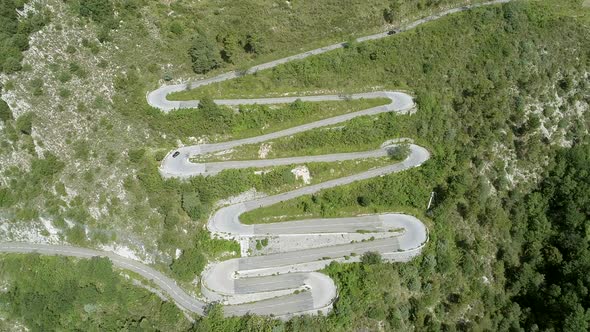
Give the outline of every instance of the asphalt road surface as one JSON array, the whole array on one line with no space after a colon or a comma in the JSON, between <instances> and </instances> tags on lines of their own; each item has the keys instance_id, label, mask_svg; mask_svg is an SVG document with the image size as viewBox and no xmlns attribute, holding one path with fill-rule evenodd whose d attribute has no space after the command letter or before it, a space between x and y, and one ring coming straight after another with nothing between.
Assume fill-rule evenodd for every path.
<instances>
[{"instance_id":1,"label":"asphalt road surface","mask_svg":"<svg viewBox=\"0 0 590 332\"><path fill-rule=\"evenodd\" d=\"M304 220L270 224L243 225L238 217L245 212L330 188L418 167L430 158L429 151L411 143L409 156L401 162L271 196L223 207L213 214L206 226L216 236L240 240L241 246L248 246L248 239L270 237L286 242L293 236L314 239L318 236L340 236L363 233L379 235L373 240L320 247L292 246L287 250L274 254L234 259L210 264L201 277L203 299L194 298L176 285L175 281L146 265L113 253L69 246L26 243L0 243L0 252L60 255L84 258L99 256L109 258L115 266L132 271L152 281L184 310L203 315L208 303L216 301L226 304L224 310L227 315L262 314L284 318L307 313L328 312L337 296L337 289L330 277L316 272L333 261L350 262L358 261L361 254L370 251L380 252L386 260L405 262L418 255L428 240L428 233L424 223L412 216L394 213L346 218ZM415 107L410 95L400 92L382 91L353 95L346 98L369 98L384 97L392 100L389 104L321 120L270 134L228 142L183 147L170 152L163 161L160 168L161 176L184 178L197 175L213 175L225 169L253 167L267 167L315 161L326 162L384 156L390 146L378 150L347 154L336 154L263 160L218 162L199 164L190 162L189 158L193 156L261 142L347 121L355 117L389 112L408 113ZM147 95L147 103L165 112L198 106L198 101L171 101L167 99L168 94L239 77L244 73L230 72L218 76L184 84L163 86ZM280 98L216 100L216 103L225 105L287 103L299 99L306 101L340 100L345 97L334 95ZM250 74L288 62L344 47L346 43L339 43L252 67L245 74ZM511 0L498 0L452 9L411 23L397 30L401 32L450 14L481 6L508 2ZM388 37L388 33L384 32L355 40L360 42ZM180 155L172 157L177 150Z\"/></svg>"}]
</instances>

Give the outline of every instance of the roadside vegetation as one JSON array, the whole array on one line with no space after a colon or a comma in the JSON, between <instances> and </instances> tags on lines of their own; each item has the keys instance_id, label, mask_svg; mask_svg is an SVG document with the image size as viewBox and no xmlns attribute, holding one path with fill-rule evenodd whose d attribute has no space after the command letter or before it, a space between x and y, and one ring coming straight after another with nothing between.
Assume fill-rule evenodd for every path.
<instances>
[{"instance_id":1,"label":"roadside vegetation","mask_svg":"<svg viewBox=\"0 0 590 332\"><path fill-rule=\"evenodd\" d=\"M320 128L258 144L250 144L237 147L223 154L211 153L195 157L194 161L242 160L260 159L260 150L266 150L265 157L267 159L300 156L305 156L375 150L380 148L385 143L392 140L404 140L410 137L404 136L406 126L411 126L415 121L411 116L403 115L397 115L393 113L385 113L374 116L365 116L352 119L344 124ZM427 142L419 138L416 140L428 146Z\"/></svg>"},{"instance_id":2,"label":"roadside vegetation","mask_svg":"<svg viewBox=\"0 0 590 332\"><path fill-rule=\"evenodd\" d=\"M146 330L172 331L187 330L192 325L174 303L160 298L149 291L135 285L130 281L136 277L114 269L107 258L95 258L88 260L80 260L64 257L45 257L37 255L12 255L2 254L0 260L0 330L14 330L15 326L26 326L29 331L41 331L60 330L64 331L85 330L119 331Z\"/></svg>"},{"instance_id":3,"label":"roadside vegetation","mask_svg":"<svg viewBox=\"0 0 590 332\"><path fill-rule=\"evenodd\" d=\"M325 117L374 105L372 100L337 103L296 103L282 110L269 106L246 106L241 114L211 104L211 110L191 110L175 112L167 116L145 104L145 93L168 81L194 79L191 51L202 39L211 43L218 66L210 75L223 71L242 68L323 45L386 29L386 24L396 24L432 13L463 1L419 1L391 2L382 0L356 1L342 7L339 1L289 3L261 0L247 3L163 2L105 0L47 0L47 6L34 5L25 14L33 19L34 27L7 31L27 31L31 36L31 48L23 53L22 70L2 79L4 101L0 102L0 115L4 123L0 137L0 162L3 166L1 184L3 217L7 222L6 236L23 239L49 234L39 219L50 220L52 241L61 241L88 246L100 246L115 242L131 248L147 260L171 264L178 249L184 251L192 247L203 220L194 221L182 208L180 201L184 191L174 193L175 205L159 198L156 166L163 155L180 143L195 143L199 137L210 141L256 135L305 122L314 117ZM16 186L21 187L29 181L26 177L34 160L45 160L45 154L52 155L64 166L59 172L35 188L34 201L22 200ZM199 199L205 207L198 215L204 218L215 200L240 193L254 182L274 183L279 180L231 181L237 185L221 190L204 190ZM13 23L19 16L14 9L25 9L23 2L8 1L5 13ZM396 2L397 15L385 17L383 12ZM28 19L21 17L17 26L27 26ZM31 33L42 27L42 34ZM246 177L242 171L234 177Z\"/></svg>"},{"instance_id":4,"label":"roadside vegetation","mask_svg":"<svg viewBox=\"0 0 590 332\"><path fill-rule=\"evenodd\" d=\"M152 127L154 131L166 133L166 135L183 139L199 134L211 141L222 141L256 136L281 130L314 121L342 114L355 112L369 108L386 104L390 100L378 98L330 102L303 102L299 100L289 104L269 105L243 105L233 108L228 106L216 105L211 98L203 98L197 109L190 109L176 110L166 114L158 110L136 115L143 118Z\"/></svg>"},{"instance_id":5,"label":"roadside vegetation","mask_svg":"<svg viewBox=\"0 0 590 332\"><path fill-rule=\"evenodd\" d=\"M384 29L380 11L387 5L380 0L367 8L362 0L350 7L342 7L338 2L286 4L263 0L242 4L235 3L165 2L102 0L48 0L42 4L19 1L2 1L1 62L17 63L19 71L5 70L11 76L2 76L3 99L0 103L0 158L1 170L0 193L1 217L6 227L0 231L8 237L24 240L39 236L86 246L103 246L114 242L128 247L147 260L172 264L177 249L184 251L193 245L199 228L181 206L182 193L177 194L178 204L160 209L145 197L152 195L152 186L142 186L150 176L157 176L157 161L180 140L189 144L196 137L209 140L256 135L261 131L272 131L305 122L307 118L349 112L375 104L378 100L354 101L347 103L295 103L278 110L273 106L244 106L241 113L214 105L209 109L181 111L165 116L145 103L145 92L171 79L187 79L194 76L189 52L198 36L214 37L214 46L224 53L219 71L266 61L264 57L277 58L277 52L291 54L313 42L324 45L330 39L340 39L349 34L360 35L367 29ZM54 174L39 181L37 165L48 156L63 166ZM201 198L209 208L213 200L241 193L247 185L234 187ZM177 247L162 244L174 237ZM235 28L226 39L228 22ZM39 219L49 220L50 231ZM427 6L421 11L435 10L435 6ZM416 8L408 12L418 15L420 10ZM151 167L148 177L144 172L147 166ZM241 48L229 53L233 46ZM204 254L211 260L214 254ZM207 212L194 214L203 217ZM329 23L327 16L335 17Z\"/></svg>"},{"instance_id":6,"label":"roadside vegetation","mask_svg":"<svg viewBox=\"0 0 590 332\"><path fill-rule=\"evenodd\" d=\"M166 47L176 48L174 61L183 60L182 66L165 70L162 74L164 79L172 79L187 69L198 74L247 68L254 63L262 63L330 43L344 41L373 32L383 31L385 24L398 24L465 2L461 0L440 0L435 1L419 0L404 1L392 0L348 1L346 7L336 0L315 2L260 0L238 3L228 0L213 3L193 2L149 3L135 2L144 6L145 13L154 24L160 28L160 34L166 38ZM112 0L115 5L119 2Z\"/></svg>"},{"instance_id":7,"label":"roadside vegetation","mask_svg":"<svg viewBox=\"0 0 590 332\"><path fill-rule=\"evenodd\" d=\"M0 73L5 73L10 74L22 70L22 52L29 48L29 35L39 30L49 22L49 13L42 10L42 6L36 5L37 13L26 13L19 20L19 14L17 10L23 10L25 1L17 0L4 0L0 5L0 32Z\"/></svg>"},{"instance_id":8,"label":"roadside vegetation","mask_svg":"<svg viewBox=\"0 0 590 332\"><path fill-rule=\"evenodd\" d=\"M247 212L240 217L241 221L247 224L265 223L314 218L345 217L353 215L368 214L383 212L408 212L412 214L419 213L422 217L430 192L431 180L428 175L413 169L391 176L385 176L386 180L376 181L369 180L358 183L327 190L311 196L306 196L293 200L284 202L271 206ZM407 182L417 186L408 186Z\"/></svg>"}]
</instances>

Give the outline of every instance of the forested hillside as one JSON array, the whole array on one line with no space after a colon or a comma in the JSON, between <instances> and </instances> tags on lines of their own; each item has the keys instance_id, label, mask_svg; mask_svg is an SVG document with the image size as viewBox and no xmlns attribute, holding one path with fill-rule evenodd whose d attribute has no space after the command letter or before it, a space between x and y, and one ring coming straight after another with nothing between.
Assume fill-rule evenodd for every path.
<instances>
[{"instance_id":1,"label":"forested hillside","mask_svg":"<svg viewBox=\"0 0 590 332\"><path fill-rule=\"evenodd\" d=\"M590 329L590 300L588 294L590 279L588 275L590 268L590 174L588 165L590 161L590 139L586 138L570 149L559 150L547 170L544 178L535 190L528 194L515 193L506 204L512 223L511 233L514 240L511 244L518 246L518 256L509 254L505 251L499 252L500 258L506 262L507 270L508 291L514 301L521 307L523 324L527 329L531 329L536 325L541 330L584 331Z\"/></svg>"},{"instance_id":2,"label":"forested hillside","mask_svg":"<svg viewBox=\"0 0 590 332\"><path fill-rule=\"evenodd\" d=\"M412 213L427 223L430 239L421 256L406 264L390 264L371 260L350 264L332 264L324 270L338 285L339 297L330 316L296 317L287 323L260 317L222 318L222 307L212 306L208 317L196 319L194 325L168 325L178 313L152 296L149 307L136 314L132 301L119 310L85 312L83 304L103 301L105 308L119 308L98 292L86 292L84 283L57 277L51 289L82 288L72 295L81 305L67 307L68 317L90 317L91 321L122 321L115 329L135 327L137 318L149 314L152 328L206 331L344 331L357 330L474 331L585 331L589 329L590 214L589 131L590 14L579 0L517 1L453 15L387 39L350 45L346 48L233 80L178 94L176 98L248 97L304 93L345 93L400 88L415 95L418 108L414 115L382 115L355 119L329 131L314 130L272 143L284 155L364 150L392 138L408 137L431 150L432 158L420 168L332 189L250 213L243 217L255 222L265 218L326 217L397 211ZM161 270L176 277L188 290L208 260L235 256L238 243L211 239L202 226L218 200L255 188L261 192L290 188L297 184L286 168L257 176L250 170L228 170L212 178L196 177L184 182L162 179L157 170L159 160L178 140L189 141L188 135L211 141L254 135L257 125L279 129L284 121L305 122L314 106L303 103L279 106L277 115L292 112L288 118L269 115L274 109L262 107L238 112L208 102L198 110L174 112L165 116L145 103L145 94L156 86L156 80L186 75L195 67L189 40L183 18L163 23L170 36L183 35L181 69L143 68L154 60L145 54L145 64L135 63L110 76L114 82L110 97L67 107L54 116L66 118L71 113L95 135L117 140L117 150L108 141L68 138L75 152L72 163L60 160L70 158L47 153L33 161L28 169L3 169L3 176L16 179L0 184L0 208L19 222L30 222L41 216L55 219L67 242L91 246L138 233ZM0 262L27 280L54 269L59 276L74 268L82 277L93 273L95 266L107 271L88 282L95 285L118 277L101 261L82 262L3 256ZM40 322L27 291L9 277L1 277L0 298L15 305L0 306L1 316L33 329L64 326L57 315ZM40 130L39 116L5 120L3 149L36 153L30 131ZM241 45L234 64L224 48L225 39L212 39L217 68L209 67L214 73L268 58L252 54L247 34L226 43ZM110 167L127 172L117 187L97 181ZM104 45L116 45L125 24L119 29L106 25ZM94 22L98 18L73 1L66 8ZM341 114L360 107L359 103L321 106ZM135 292L116 283L110 294L119 298ZM377 6L379 15L395 12L396 1ZM51 267L35 271L26 268L30 259ZM84 196L83 186L102 191L98 198ZM55 293L32 302L54 306ZM433 190L435 203L429 211L424 210ZM42 188L31 197L24 188ZM70 165L94 164L79 171ZM89 207L110 211L98 216ZM35 208L21 202L46 202ZM191 122L206 117L207 126ZM76 52L91 54L91 45ZM99 55L110 51L101 45ZM107 57L120 65L119 57ZM233 151L239 157L249 151ZM116 187L121 197L108 190ZM71 228L64 220L76 221ZM183 253L174 259L176 248ZM96 104L98 113L88 111Z\"/></svg>"}]
</instances>

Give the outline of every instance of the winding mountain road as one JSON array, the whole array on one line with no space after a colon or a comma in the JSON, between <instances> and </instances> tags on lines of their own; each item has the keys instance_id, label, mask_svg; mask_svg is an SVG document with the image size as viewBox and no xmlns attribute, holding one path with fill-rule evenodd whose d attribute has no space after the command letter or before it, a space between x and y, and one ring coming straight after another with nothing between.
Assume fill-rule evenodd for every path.
<instances>
[{"instance_id":1,"label":"winding mountain road","mask_svg":"<svg viewBox=\"0 0 590 332\"><path fill-rule=\"evenodd\" d=\"M385 260L404 262L418 255L428 240L428 233L424 224L413 216L395 213L361 216L348 218L312 219L269 224L243 225L238 218L245 212L330 188L406 170L421 165L430 158L429 151L417 145L410 144L410 154L401 162L271 196L222 207L210 217L207 227L214 236L239 240L244 257L210 264L203 273L201 280L203 299L194 298L185 292L171 279L152 268L141 263L112 253L68 246L25 243L0 243L0 252L45 254L88 258L96 256L108 257L115 266L133 271L154 282L183 309L202 315L206 312L207 303L220 302L226 305L224 309L227 315L261 314L286 318L296 315L329 311L337 297L337 288L329 277L316 271L335 261L356 262L363 253L370 251L379 252ZM411 97L403 92L382 91L352 95L348 98L387 98L391 100L389 104L321 120L265 135L227 142L183 147L170 152L163 160L160 169L161 176L184 178L197 175L209 176L231 168L268 167L309 162L327 162L368 158L384 156L392 145L386 145L381 149L372 151L263 160L192 163L190 157L261 142L347 121L355 117L389 112L410 113L415 106ZM184 84L164 86L148 94L147 99L149 104L165 112L181 108L195 108L199 101L171 101L166 98L170 93L236 78L244 73L231 72L211 78ZM287 103L299 99L306 101L342 100L340 95L219 100L214 101L223 105ZM252 67L247 74L274 67L280 64L344 47L343 42ZM276 253L259 256L248 256L249 247L253 240L271 238L277 247ZM507 2L511 0L498 0L490 2L455 8L414 22L400 29L404 31L429 21L457 12L480 6ZM358 38L359 42L387 37L388 33L384 33Z\"/></svg>"},{"instance_id":2,"label":"winding mountain road","mask_svg":"<svg viewBox=\"0 0 590 332\"><path fill-rule=\"evenodd\" d=\"M225 312L230 315L253 314L271 314L281 317L307 313L329 312L337 295L336 288L332 280L323 274L315 272L333 261L358 261L360 255L368 251L377 251L388 261L406 261L418 254L427 240L427 230L420 220L404 214L388 214L343 218L305 220L259 225L243 225L238 217L246 212L317 192L321 190L400 171L419 166L430 158L429 151L417 145L410 144L410 153L404 161L312 185L284 193L223 207L215 212L208 221L207 227L214 236L238 240L242 247L242 253L247 255L252 238L259 239L272 238L280 247L280 252L268 255L227 260L209 265L201 278L201 291L208 301L226 304ZM212 153L249 144L258 143L344 122L356 117L387 112L406 113L411 112L415 106L411 96L400 92L382 91L352 95L346 98L387 98L391 100L388 104L321 120L269 134L221 143L188 146L173 150L162 160L160 171L163 177L174 177L185 178L198 175L211 176L225 169L267 167L312 162L327 162L382 157L388 155L388 149L395 149L395 144L385 144L381 149L362 152L269 159L204 163L192 163L189 158L207 153ZM298 97L219 100L219 104L268 104L294 102ZM329 95L301 97L306 101L339 100L343 97ZM326 246L309 245L315 238L329 239Z\"/></svg>"}]
</instances>

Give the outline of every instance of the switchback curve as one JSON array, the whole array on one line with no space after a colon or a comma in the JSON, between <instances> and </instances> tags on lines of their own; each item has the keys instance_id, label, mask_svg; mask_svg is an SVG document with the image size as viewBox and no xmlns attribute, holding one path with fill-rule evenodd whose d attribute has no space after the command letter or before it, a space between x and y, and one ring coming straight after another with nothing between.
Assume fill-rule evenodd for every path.
<instances>
[{"instance_id":1,"label":"switchback curve","mask_svg":"<svg viewBox=\"0 0 590 332\"><path fill-rule=\"evenodd\" d=\"M215 212L208 221L207 227L214 236L236 240L240 243L242 256L248 256L249 246L253 239L263 239L272 238L280 249L274 254L252 257L244 257L210 264L203 274L201 280L201 290L207 301L225 304L225 313L229 315L257 314L264 315L272 314L284 318L299 314L313 314L319 312L328 312L337 296L337 290L332 280L323 274L315 272L333 261L358 261L361 254L370 251L379 252L387 261L406 261L419 254L427 239L427 229L421 221L412 216L394 213L347 218L306 220L260 225L243 225L238 218L243 213L322 190L400 171L419 166L430 158L429 151L417 145L409 144L410 152L407 158L401 162L308 186L284 193L223 207ZM301 133L312 129L340 123L356 117L387 112L410 113L415 106L411 96L401 92L381 91L351 95L346 98L387 98L391 100L388 104L321 120L264 135L226 142L188 146L173 150L162 160L160 170L161 176L184 178L199 175L207 176L216 174L224 169L274 166L319 161L327 162L385 156L390 145L385 144L381 149L372 151L263 160L227 161L208 163L193 163L189 159L196 156ZM226 100L217 100L221 104L267 104L293 102L299 97ZM344 97L330 95L301 97L305 101L339 100ZM326 246L317 246L312 243L320 240L330 244Z\"/></svg>"}]
</instances>

